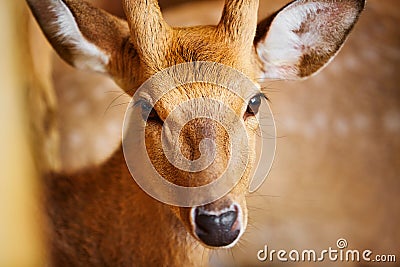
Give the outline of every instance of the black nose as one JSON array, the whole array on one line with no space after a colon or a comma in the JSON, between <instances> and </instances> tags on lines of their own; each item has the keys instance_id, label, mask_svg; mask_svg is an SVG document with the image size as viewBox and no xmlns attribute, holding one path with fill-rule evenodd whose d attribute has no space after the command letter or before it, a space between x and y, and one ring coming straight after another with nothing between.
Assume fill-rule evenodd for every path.
<instances>
[{"instance_id":1,"label":"black nose","mask_svg":"<svg viewBox=\"0 0 400 267\"><path fill-rule=\"evenodd\" d=\"M226 211L218 215L211 214L201 207L197 207L195 211L195 224L196 228L195 231L197 236L207 245L215 247L221 247L226 246L232 244L236 240L239 235L240 231L240 226L238 220L238 211L236 206L233 210Z\"/></svg>"}]
</instances>

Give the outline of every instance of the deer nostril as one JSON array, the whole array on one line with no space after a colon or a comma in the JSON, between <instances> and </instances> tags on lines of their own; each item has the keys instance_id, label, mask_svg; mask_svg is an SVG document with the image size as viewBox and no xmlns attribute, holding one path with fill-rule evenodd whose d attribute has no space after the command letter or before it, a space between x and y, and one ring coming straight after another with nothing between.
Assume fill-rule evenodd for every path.
<instances>
[{"instance_id":1,"label":"deer nostril","mask_svg":"<svg viewBox=\"0 0 400 267\"><path fill-rule=\"evenodd\" d=\"M238 210L236 206L234 210L230 210L220 214L219 215L211 214L200 207L195 209L195 216L194 220L196 229L195 230L196 234L202 242L203 241L206 245L217 247L227 246L231 244L236 240L239 235L240 231L240 225L238 221Z\"/></svg>"},{"instance_id":2,"label":"deer nostril","mask_svg":"<svg viewBox=\"0 0 400 267\"><path fill-rule=\"evenodd\" d=\"M196 225L200 228L206 232L209 232L215 229L217 229L221 231L226 231L224 232L230 231L237 218L237 213L234 211L229 211L218 216L214 215L207 215L205 214L197 215L195 219Z\"/></svg>"}]
</instances>

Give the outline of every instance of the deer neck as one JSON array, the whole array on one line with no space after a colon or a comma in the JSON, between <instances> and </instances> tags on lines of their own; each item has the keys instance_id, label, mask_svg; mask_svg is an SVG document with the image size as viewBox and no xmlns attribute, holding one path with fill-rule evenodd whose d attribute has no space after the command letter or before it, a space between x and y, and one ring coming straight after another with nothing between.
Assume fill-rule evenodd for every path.
<instances>
[{"instance_id":1,"label":"deer neck","mask_svg":"<svg viewBox=\"0 0 400 267\"><path fill-rule=\"evenodd\" d=\"M91 170L75 175L62 175L62 177L51 177L46 185L47 199L46 204L50 220L52 241L51 240L53 262L55 266L65 265L86 262L85 266L98 266L105 263L115 267L117 262L124 266L205 266L208 262L208 251L197 242L186 230L177 217L168 206L155 200L142 191L132 178L125 164L122 149L119 149L112 157L95 171ZM86 258L82 259L82 250L87 252ZM70 247L75 251L66 251L64 247ZM65 235L66 231L74 235Z\"/></svg>"}]
</instances>

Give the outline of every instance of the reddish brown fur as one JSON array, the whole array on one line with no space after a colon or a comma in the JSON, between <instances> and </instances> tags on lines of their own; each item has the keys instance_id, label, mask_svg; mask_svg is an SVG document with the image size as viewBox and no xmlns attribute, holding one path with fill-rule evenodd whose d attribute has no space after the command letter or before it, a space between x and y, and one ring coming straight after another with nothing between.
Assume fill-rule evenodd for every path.
<instances>
[{"instance_id":1,"label":"reddish brown fur","mask_svg":"<svg viewBox=\"0 0 400 267\"><path fill-rule=\"evenodd\" d=\"M49 214L54 223L51 230L53 263L63 266L111 265L124 266L129 265L146 266L150 265L163 266L202 266L207 253L191 235L192 227L189 218L189 209L172 207L160 203L146 195L132 180L126 167L120 148L111 158L99 166L71 175L58 174L50 175L47 180L47 187ZM203 60L218 62L235 68L243 72L252 79L256 80L259 70L252 44L256 29L256 17L257 1L227 1L221 22L216 26L203 26L188 28L172 28L162 21L158 6L153 2L137 4L125 3L125 11L128 15L130 30L125 22L114 18L101 11L95 11L89 6L76 1L68 0L67 3L76 17L81 30L89 41L98 45L112 59L106 70L126 92L131 95L139 85L157 71L176 64L188 61ZM239 117L244 104L241 99L219 89L195 85L186 88L181 88L165 95L155 107L161 119L165 119L173 108L184 100L204 95L218 99L234 108ZM149 125L147 138L148 150L156 167L163 171L167 179L181 182L186 176L167 164L164 155L157 152L161 148L159 139L160 125ZM209 205L209 209L220 209L235 201L242 207L244 227L247 223L247 213L245 197L250 171L254 164L254 156L252 151L251 161L238 186L224 198ZM208 170L198 173L199 181L207 181L211 172L218 173L226 164L223 159ZM254 130L257 126L256 121L250 118L246 122L250 136L250 146L254 152L255 140ZM68 47L61 49L60 55L72 64L71 52ZM186 155L197 154L189 141L182 145L187 148ZM225 145L222 141L218 147L218 151L226 155ZM225 134L222 130L218 130L216 135L223 141ZM55 47L59 47L57 40L47 36ZM106 31L100 33L96 30L103 26ZM141 13L142 9L147 11L146 16ZM193 129L204 125L197 123ZM145 232L159 239L150 238ZM87 21L94 21L93 24L88 25Z\"/></svg>"}]
</instances>

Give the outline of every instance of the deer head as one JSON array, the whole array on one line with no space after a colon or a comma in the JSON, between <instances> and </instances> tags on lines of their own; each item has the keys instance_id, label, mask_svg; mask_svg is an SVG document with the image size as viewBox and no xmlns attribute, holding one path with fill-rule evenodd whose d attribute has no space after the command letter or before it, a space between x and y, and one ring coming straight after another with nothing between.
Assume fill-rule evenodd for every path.
<instances>
[{"instance_id":1,"label":"deer head","mask_svg":"<svg viewBox=\"0 0 400 267\"><path fill-rule=\"evenodd\" d=\"M133 112L145 115L145 149L154 167L166 180L178 185L188 187L198 187L212 182L222 175L229 164L232 146L242 146L241 142L231 139L227 131L220 123L208 118L195 118L182 124L177 144L183 156L191 162L202 157L201 144L203 139L213 140L214 161L206 168L196 172L185 171L174 166L167 158L162 141L163 125L168 118L181 104L197 99L212 99L228 107L235 115L235 119L244 125L247 138L246 151L248 158L244 171L231 172L239 181L232 190L222 197L209 203L192 207L169 206L175 215L181 220L189 233L204 245L210 247L229 247L234 245L246 228L247 220L246 195L251 177L255 167L256 135L258 127L257 115L263 95L259 89L246 99L221 86L200 82L181 85L167 92L155 101L150 94L136 96L136 91L144 82L155 74L177 64L200 61L215 62L241 72L257 86L260 79L301 79L309 77L327 64L340 49L357 20L364 6L365 0L300 0L294 1L257 25L258 0L226 0L221 20L218 25L183 28L172 28L163 19L158 3L154 0L123 0L127 21L121 20L80 0L27 0L46 37L60 56L67 62L79 69L97 71L111 76L118 85L128 94L135 97ZM219 104L203 106L199 108L211 114L221 112ZM213 73L217 77L222 73Z\"/></svg>"}]
</instances>

